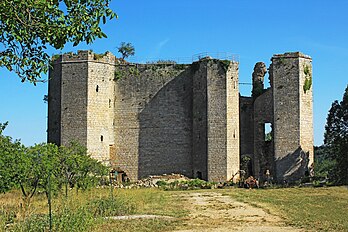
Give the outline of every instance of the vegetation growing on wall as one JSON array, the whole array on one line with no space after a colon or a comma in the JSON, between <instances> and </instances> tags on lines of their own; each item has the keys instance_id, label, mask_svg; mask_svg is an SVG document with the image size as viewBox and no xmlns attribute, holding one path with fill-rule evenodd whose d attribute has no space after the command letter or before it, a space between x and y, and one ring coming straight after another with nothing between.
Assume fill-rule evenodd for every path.
<instances>
[{"instance_id":1,"label":"vegetation growing on wall","mask_svg":"<svg viewBox=\"0 0 348 232\"><path fill-rule=\"evenodd\" d=\"M231 63L231 61L229 60L220 60L222 66L225 72L227 72L229 67Z\"/></svg>"},{"instance_id":2,"label":"vegetation growing on wall","mask_svg":"<svg viewBox=\"0 0 348 232\"><path fill-rule=\"evenodd\" d=\"M116 68L114 74L114 81L116 81L122 78L126 77L127 73L126 71L117 67Z\"/></svg>"},{"instance_id":3,"label":"vegetation growing on wall","mask_svg":"<svg viewBox=\"0 0 348 232\"><path fill-rule=\"evenodd\" d=\"M305 65L304 68L305 79L303 87L303 89L305 93L311 89L312 83L312 77L310 67L307 65Z\"/></svg>"},{"instance_id":4,"label":"vegetation growing on wall","mask_svg":"<svg viewBox=\"0 0 348 232\"><path fill-rule=\"evenodd\" d=\"M130 67L128 71L129 71L129 74L137 76L140 74L139 69L136 67Z\"/></svg>"},{"instance_id":5,"label":"vegetation growing on wall","mask_svg":"<svg viewBox=\"0 0 348 232\"><path fill-rule=\"evenodd\" d=\"M103 53L100 54L94 53L94 55L93 59L95 60L99 60L102 59L105 55L106 57L107 52Z\"/></svg>"}]
</instances>

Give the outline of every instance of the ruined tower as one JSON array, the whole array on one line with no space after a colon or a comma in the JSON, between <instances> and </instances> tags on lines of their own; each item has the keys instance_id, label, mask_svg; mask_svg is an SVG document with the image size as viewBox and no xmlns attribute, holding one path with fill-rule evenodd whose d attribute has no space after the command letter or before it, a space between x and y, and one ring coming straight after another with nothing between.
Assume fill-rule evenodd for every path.
<instances>
[{"instance_id":1,"label":"ruined tower","mask_svg":"<svg viewBox=\"0 0 348 232\"><path fill-rule=\"evenodd\" d=\"M265 64L261 62L256 63L252 76L253 80L253 84L252 97L240 97L240 111L241 155L243 160L242 165L247 166L242 168L247 169L247 175L252 175L258 178L262 181L267 179L266 173L270 173L275 181L279 183L296 181L309 174L309 169L313 161L313 130L312 107L312 71L311 58L298 52L273 55L272 62L269 68L269 74L270 88L264 89Z\"/></svg>"},{"instance_id":2,"label":"ruined tower","mask_svg":"<svg viewBox=\"0 0 348 232\"><path fill-rule=\"evenodd\" d=\"M310 57L298 52L295 53L287 53L279 55L274 55L272 59L272 66L271 71L273 95L274 117L274 152L276 172L276 177L278 181L287 180L293 180L298 179L301 174L308 164L310 167L314 160L313 149L313 127L312 104L312 61ZM304 152L308 157L310 162L306 165L306 158L303 154Z\"/></svg>"}]
</instances>

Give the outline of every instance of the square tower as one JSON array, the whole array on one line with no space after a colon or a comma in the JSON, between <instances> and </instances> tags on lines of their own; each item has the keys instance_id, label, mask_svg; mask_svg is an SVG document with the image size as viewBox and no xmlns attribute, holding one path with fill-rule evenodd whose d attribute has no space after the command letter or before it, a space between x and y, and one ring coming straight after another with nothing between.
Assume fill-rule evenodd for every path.
<instances>
[{"instance_id":1,"label":"square tower","mask_svg":"<svg viewBox=\"0 0 348 232\"><path fill-rule=\"evenodd\" d=\"M273 56L270 71L270 80L273 91L274 121L274 151L276 178L278 182L297 180L306 173L313 162L313 126L312 103L312 61L310 57L298 52L288 53Z\"/></svg>"}]
</instances>

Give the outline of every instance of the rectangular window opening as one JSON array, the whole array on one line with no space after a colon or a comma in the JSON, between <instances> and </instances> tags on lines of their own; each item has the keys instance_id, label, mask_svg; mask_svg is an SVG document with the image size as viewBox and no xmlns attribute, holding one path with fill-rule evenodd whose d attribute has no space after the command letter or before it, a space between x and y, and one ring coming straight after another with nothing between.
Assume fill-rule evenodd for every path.
<instances>
[{"instance_id":1,"label":"rectangular window opening","mask_svg":"<svg viewBox=\"0 0 348 232\"><path fill-rule=\"evenodd\" d=\"M265 123L264 126L264 141L268 142L273 140L272 125L272 123Z\"/></svg>"}]
</instances>

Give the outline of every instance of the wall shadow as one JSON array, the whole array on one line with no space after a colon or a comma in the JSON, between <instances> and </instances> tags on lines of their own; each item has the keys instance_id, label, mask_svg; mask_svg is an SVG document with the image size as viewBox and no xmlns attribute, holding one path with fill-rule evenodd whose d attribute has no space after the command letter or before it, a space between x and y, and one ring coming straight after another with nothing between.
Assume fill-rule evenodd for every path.
<instances>
[{"instance_id":1,"label":"wall shadow","mask_svg":"<svg viewBox=\"0 0 348 232\"><path fill-rule=\"evenodd\" d=\"M280 184L287 183L291 183L300 180L304 177L309 175L309 171L308 167L309 161L309 156L308 152L303 151L301 147L299 147L292 153L290 153L284 157L276 160L276 164L277 170L276 168L277 182Z\"/></svg>"},{"instance_id":2,"label":"wall shadow","mask_svg":"<svg viewBox=\"0 0 348 232\"><path fill-rule=\"evenodd\" d=\"M163 85L145 104L140 110L138 115L139 129L138 166L138 178L142 178L149 175L169 173L179 173L191 177L192 175L192 82L192 73L189 67L177 76L174 77Z\"/></svg>"}]
</instances>

